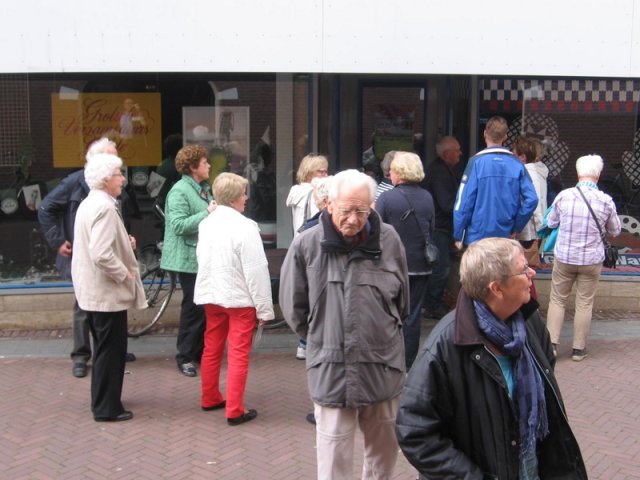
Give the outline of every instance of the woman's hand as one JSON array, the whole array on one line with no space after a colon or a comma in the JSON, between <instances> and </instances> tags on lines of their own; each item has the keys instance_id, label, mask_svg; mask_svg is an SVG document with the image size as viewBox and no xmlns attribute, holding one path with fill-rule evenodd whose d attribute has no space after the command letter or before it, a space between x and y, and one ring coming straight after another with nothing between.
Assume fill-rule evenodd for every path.
<instances>
[{"instance_id":1,"label":"woman's hand","mask_svg":"<svg viewBox=\"0 0 640 480\"><path fill-rule=\"evenodd\" d=\"M132 249L135 250L136 248L136 239L131 235L127 236L129 237L130 244Z\"/></svg>"},{"instance_id":2,"label":"woman's hand","mask_svg":"<svg viewBox=\"0 0 640 480\"><path fill-rule=\"evenodd\" d=\"M269 320L262 319L258 319L258 326L260 327L264 327Z\"/></svg>"},{"instance_id":3,"label":"woman's hand","mask_svg":"<svg viewBox=\"0 0 640 480\"><path fill-rule=\"evenodd\" d=\"M214 199L209 204L207 208L208 212L211 213L217 208L217 204Z\"/></svg>"}]
</instances>

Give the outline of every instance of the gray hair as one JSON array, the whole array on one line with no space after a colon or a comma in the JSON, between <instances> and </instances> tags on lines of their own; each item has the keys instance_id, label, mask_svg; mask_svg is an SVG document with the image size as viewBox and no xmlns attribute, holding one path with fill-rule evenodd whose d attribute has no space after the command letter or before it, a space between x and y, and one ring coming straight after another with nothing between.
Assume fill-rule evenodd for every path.
<instances>
[{"instance_id":1,"label":"gray hair","mask_svg":"<svg viewBox=\"0 0 640 480\"><path fill-rule=\"evenodd\" d=\"M85 164L84 173L85 180L90 189L102 189L107 181L113 176L114 170L122 167L123 163L121 159L116 155L103 153L96 153L89 158Z\"/></svg>"},{"instance_id":2,"label":"gray hair","mask_svg":"<svg viewBox=\"0 0 640 480\"><path fill-rule=\"evenodd\" d=\"M325 177L316 177L312 179L311 183L313 190L313 195L316 206L320 209L323 205L324 201L329 198L329 190L334 176L327 176Z\"/></svg>"},{"instance_id":3,"label":"gray hair","mask_svg":"<svg viewBox=\"0 0 640 480\"><path fill-rule=\"evenodd\" d=\"M395 150L390 150L392 151L387 152L384 157L381 163L381 168L385 177L389 177L390 167L396 152Z\"/></svg>"},{"instance_id":4,"label":"gray hair","mask_svg":"<svg viewBox=\"0 0 640 480\"><path fill-rule=\"evenodd\" d=\"M576 167L577 173L579 177L589 177L598 178L602 172L603 166L603 160L601 156L594 154L586 155L579 158L576 163Z\"/></svg>"},{"instance_id":5,"label":"gray hair","mask_svg":"<svg viewBox=\"0 0 640 480\"><path fill-rule=\"evenodd\" d=\"M336 201L340 192L345 184L349 187L354 188L363 187L367 187L369 191L369 205L373 202L375 197L375 193L377 186L376 182L370 176L355 169L349 169L337 173L333 178L329 191L329 197L331 201Z\"/></svg>"},{"instance_id":6,"label":"gray hair","mask_svg":"<svg viewBox=\"0 0 640 480\"><path fill-rule=\"evenodd\" d=\"M459 144L458 140L452 136L445 136L437 142L435 147L437 156L441 158L445 151L449 149L454 145Z\"/></svg>"},{"instance_id":7,"label":"gray hair","mask_svg":"<svg viewBox=\"0 0 640 480\"><path fill-rule=\"evenodd\" d=\"M505 280L512 272L514 260L518 254L523 253L523 248L518 241L505 238L486 238L470 244L462 257L460 267L460 281L463 289L470 298L476 300L485 300L489 293L489 286L490 282Z\"/></svg>"},{"instance_id":8,"label":"gray hair","mask_svg":"<svg viewBox=\"0 0 640 480\"><path fill-rule=\"evenodd\" d=\"M110 140L106 137L103 137L90 144L85 157L87 163L95 154L113 153L108 151L110 150L117 151L117 147L116 143Z\"/></svg>"}]
</instances>

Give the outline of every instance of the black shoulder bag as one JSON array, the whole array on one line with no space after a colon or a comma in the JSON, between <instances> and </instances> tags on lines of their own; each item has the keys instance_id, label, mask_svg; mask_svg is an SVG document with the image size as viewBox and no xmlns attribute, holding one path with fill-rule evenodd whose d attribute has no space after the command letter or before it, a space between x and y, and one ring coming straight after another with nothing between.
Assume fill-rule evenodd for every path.
<instances>
[{"instance_id":1,"label":"black shoulder bag","mask_svg":"<svg viewBox=\"0 0 640 480\"><path fill-rule=\"evenodd\" d=\"M405 193L402 189L397 189L404 197L406 202L409 206L409 210L405 211L400 218L401 221L404 221L412 212L419 228L422 232L424 236L425 240L425 257L428 267L431 268L438 262L440 253L436 245L431 242L431 238L428 231L423 229L416 215L414 210L411 206Z\"/></svg>"},{"instance_id":2,"label":"black shoulder bag","mask_svg":"<svg viewBox=\"0 0 640 480\"><path fill-rule=\"evenodd\" d=\"M592 216L595 221L599 231L604 247L604 257L603 266L607 268L615 268L619 257L619 253L617 248L606 241L606 232L602 229L598 220L586 197L579 187L576 187L586 204Z\"/></svg>"}]
</instances>

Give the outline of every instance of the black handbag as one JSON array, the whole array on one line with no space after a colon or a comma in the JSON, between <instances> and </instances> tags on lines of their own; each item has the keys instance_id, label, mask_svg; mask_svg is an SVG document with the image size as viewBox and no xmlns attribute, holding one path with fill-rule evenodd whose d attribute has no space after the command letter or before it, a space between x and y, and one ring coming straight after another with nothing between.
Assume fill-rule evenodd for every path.
<instances>
[{"instance_id":1,"label":"black handbag","mask_svg":"<svg viewBox=\"0 0 640 480\"><path fill-rule=\"evenodd\" d=\"M616 268L617 263L619 256L618 248L610 244L606 239L606 232L602 230L599 222L594 212L584 194L578 186L577 189L585 202L592 216L595 221L601 236L602 241L604 246L604 255L603 266L607 268Z\"/></svg>"},{"instance_id":2,"label":"black handbag","mask_svg":"<svg viewBox=\"0 0 640 480\"><path fill-rule=\"evenodd\" d=\"M424 253L428 268L432 268L439 260L440 252L436 245L432 243L431 238L428 231L424 230L417 217L415 214L415 212L407 198L405 193L399 188L400 194L401 192L410 208L401 215L401 221L404 221L409 215L413 213L414 217L419 228L422 232L424 236L425 240L425 246Z\"/></svg>"}]
</instances>

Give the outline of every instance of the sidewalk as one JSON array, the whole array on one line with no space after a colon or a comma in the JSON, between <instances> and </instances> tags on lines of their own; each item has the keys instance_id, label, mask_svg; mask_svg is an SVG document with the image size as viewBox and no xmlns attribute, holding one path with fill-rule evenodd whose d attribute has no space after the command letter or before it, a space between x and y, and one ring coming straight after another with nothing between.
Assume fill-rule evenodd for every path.
<instances>
[{"instance_id":1,"label":"sidewalk","mask_svg":"<svg viewBox=\"0 0 640 480\"><path fill-rule=\"evenodd\" d=\"M65 331L21 336L17 333L0 338L0 477L10 479L270 479L315 479L315 430L303 419L311 410L303 362L294 359L296 337L284 330L265 334L260 348L253 354L246 394L246 407L258 409L259 415L255 421L236 427L228 427L223 412L202 412L199 407L200 379L180 376L174 361L175 337L154 335L130 341L130 349L139 359L127 365L123 395L124 406L134 412L134 420L118 424L94 423L89 410L89 377L78 379L72 377L68 354L71 340ZM640 479L640 370L640 314L609 313L595 316L588 347L590 354L584 362L576 363L570 360L571 323L565 324L556 372L570 420L581 447L591 479ZM394 479L414 479L415 471L400 454ZM358 435L353 477L357 479L362 456L362 440ZM38 337L47 334L53 338Z\"/></svg>"}]
</instances>

